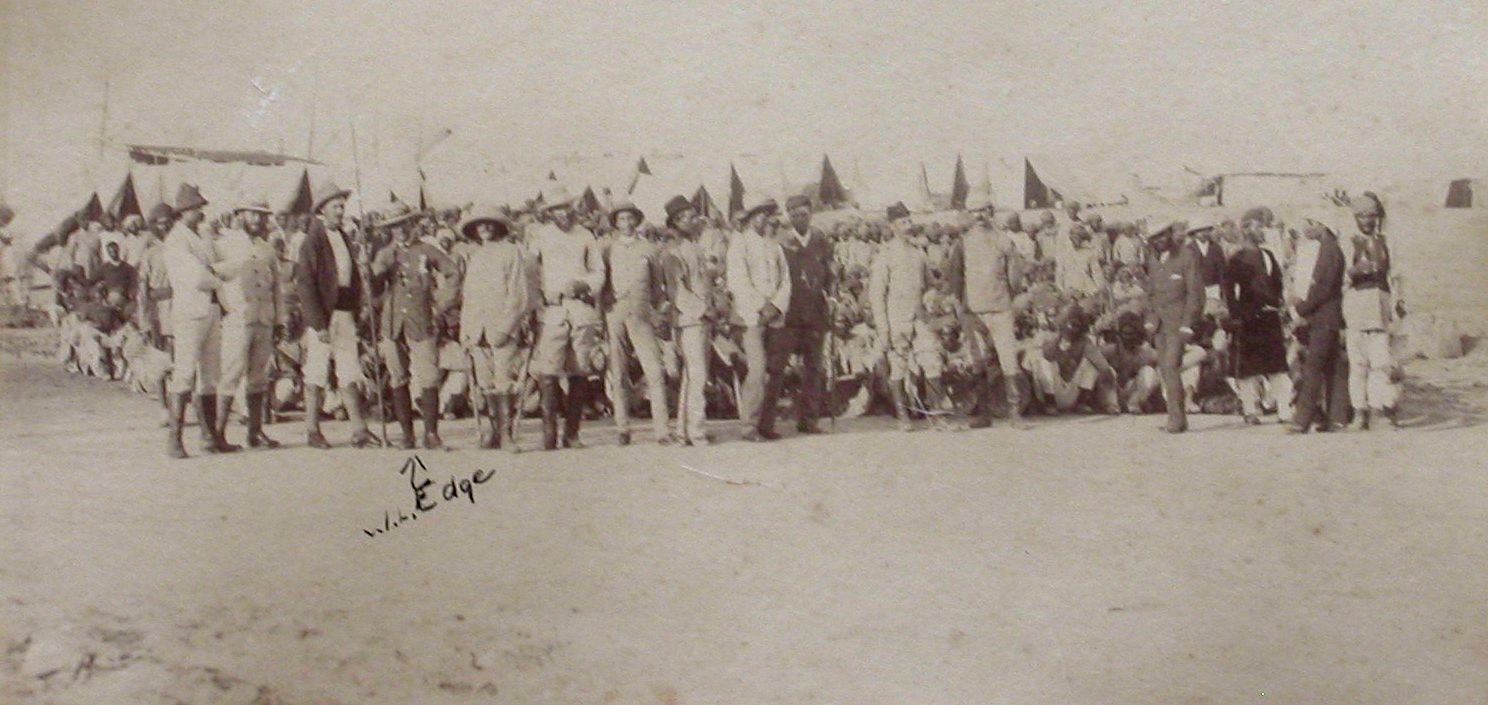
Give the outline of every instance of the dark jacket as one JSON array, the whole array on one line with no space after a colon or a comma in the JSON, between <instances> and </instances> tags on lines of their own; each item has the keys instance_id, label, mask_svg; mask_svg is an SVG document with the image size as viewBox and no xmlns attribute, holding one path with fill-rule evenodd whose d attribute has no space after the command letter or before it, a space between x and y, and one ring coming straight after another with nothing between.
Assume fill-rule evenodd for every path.
<instances>
[{"instance_id":1,"label":"dark jacket","mask_svg":"<svg viewBox=\"0 0 1488 705\"><path fill-rule=\"evenodd\" d=\"M1196 257L1200 278L1204 286L1215 286L1221 284L1226 266L1226 258L1221 245L1217 243L1212 243L1207 246L1207 254L1204 244L1196 240L1190 242L1189 246L1193 251Z\"/></svg>"},{"instance_id":2,"label":"dark jacket","mask_svg":"<svg viewBox=\"0 0 1488 705\"><path fill-rule=\"evenodd\" d=\"M831 242L817 228L811 228L809 238L804 248L797 238L795 230L787 225L777 239L785 255L791 278L791 293L789 307L785 314L785 326L813 329L827 329L831 323L827 295L833 281L832 270L833 254Z\"/></svg>"},{"instance_id":3,"label":"dark jacket","mask_svg":"<svg viewBox=\"0 0 1488 705\"><path fill-rule=\"evenodd\" d=\"M1149 319L1155 323L1157 332L1174 332L1183 327L1194 328L1204 311L1205 293L1198 265L1199 254L1196 248L1189 246L1179 246L1165 260L1155 256L1148 264L1148 279Z\"/></svg>"},{"instance_id":4,"label":"dark jacket","mask_svg":"<svg viewBox=\"0 0 1488 705\"><path fill-rule=\"evenodd\" d=\"M1330 234L1321 237L1319 253L1307 297L1296 306L1297 313L1303 317L1313 329L1327 328L1337 330L1342 328L1342 291L1345 266L1344 256L1335 236Z\"/></svg>"},{"instance_id":5,"label":"dark jacket","mask_svg":"<svg viewBox=\"0 0 1488 705\"><path fill-rule=\"evenodd\" d=\"M327 330L332 313L336 307L338 292L335 258L322 221L315 219L311 223L299 253L299 261L296 267L296 289L299 295L299 304L304 326L314 330ZM363 300L361 276L356 265L358 249L352 237L344 234L351 263L350 284L351 294L358 308Z\"/></svg>"},{"instance_id":6,"label":"dark jacket","mask_svg":"<svg viewBox=\"0 0 1488 705\"><path fill-rule=\"evenodd\" d=\"M435 315L439 307L434 300L437 286L448 287L456 285L457 264L439 248L423 242L413 242L405 247L393 242L380 250L372 263L373 280L382 285L383 292L380 331L384 339L399 340L406 333L408 340L422 341L436 334Z\"/></svg>"}]
</instances>

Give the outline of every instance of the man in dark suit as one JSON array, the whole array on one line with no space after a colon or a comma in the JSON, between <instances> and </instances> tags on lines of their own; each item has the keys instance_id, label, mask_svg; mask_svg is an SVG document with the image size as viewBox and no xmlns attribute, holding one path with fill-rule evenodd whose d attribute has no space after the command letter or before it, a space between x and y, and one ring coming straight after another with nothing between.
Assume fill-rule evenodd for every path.
<instances>
[{"instance_id":1,"label":"man in dark suit","mask_svg":"<svg viewBox=\"0 0 1488 705\"><path fill-rule=\"evenodd\" d=\"M1148 328L1154 332L1158 358L1158 367L1169 419L1164 428L1169 433L1182 433L1187 430L1184 391L1181 375L1182 360L1185 347L1194 338L1193 328L1198 322L1203 312L1205 293L1198 262L1198 250L1181 244L1182 230L1179 223L1169 223L1158 227L1148 235L1148 243L1155 256L1148 264Z\"/></svg>"},{"instance_id":2,"label":"man in dark suit","mask_svg":"<svg viewBox=\"0 0 1488 705\"><path fill-rule=\"evenodd\" d=\"M761 428L772 432L775 413L783 382L782 372L792 353L801 355L801 383L797 395L797 431L806 434L821 433L817 420L826 401L823 361L823 345L831 322L827 294L832 282L833 246L825 235L811 225L811 203L807 197L799 195L788 198L786 205L791 225L777 237L785 256L791 280L791 294L783 327L772 330L767 346L767 364L770 374L767 379Z\"/></svg>"},{"instance_id":3,"label":"man in dark suit","mask_svg":"<svg viewBox=\"0 0 1488 705\"><path fill-rule=\"evenodd\" d=\"M319 416L324 388L328 382L330 367L333 359L340 393L354 430L351 443L354 447L381 446L381 441L369 431L363 414L361 389L366 383L358 351L357 316L366 294L361 272L369 266L367 251L355 242L343 228L344 210L349 192L329 182L315 192L313 201L316 217L311 223L300 251L295 273L301 312L306 329L303 339L305 361L303 367L307 436L308 446L325 450L331 447L319 429Z\"/></svg>"},{"instance_id":4,"label":"man in dark suit","mask_svg":"<svg viewBox=\"0 0 1488 705\"><path fill-rule=\"evenodd\" d=\"M1342 303L1345 260L1336 235L1327 225L1309 220L1304 229L1304 236L1318 243L1318 253L1306 299L1293 296L1288 302L1293 312L1293 319L1306 322L1306 349L1301 388L1293 424L1287 430L1292 433L1308 433L1318 412L1321 395L1326 395L1329 416L1317 425L1320 432L1334 431L1347 420L1349 402L1346 390L1347 376L1338 374L1347 368L1339 359L1341 330L1343 325Z\"/></svg>"}]
</instances>

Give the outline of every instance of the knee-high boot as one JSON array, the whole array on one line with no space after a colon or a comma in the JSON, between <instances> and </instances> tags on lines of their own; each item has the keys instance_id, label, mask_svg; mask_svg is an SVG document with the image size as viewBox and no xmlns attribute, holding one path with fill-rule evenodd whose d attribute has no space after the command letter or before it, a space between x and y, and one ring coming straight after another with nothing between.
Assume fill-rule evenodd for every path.
<instances>
[{"instance_id":1,"label":"knee-high boot","mask_svg":"<svg viewBox=\"0 0 1488 705\"><path fill-rule=\"evenodd\" d=\"M909 432L914 430L913 422L910 418L905 399L905 388L906 380L895 380L889 379L888 384L890 393L894 408L895 415L898 420L898 426L901 431Z\"/></svg>"},{"instance_id":2,"label":"knee-high boot","mask_svg":"<svg viewBox=\"0 0 1488 705\"><path fill-rule=\"evenodd\" d=\"M247 442L250 448L264 447L269 448L277 448L280 444L266 435L263 430L263 425L265 418L266 397L264 392L251 392L246 395L246 401L248 406L247 427Z\"/></svg>"},{"instance_id":3,"label":"knee-high boot","mask_svg":"<svg viewBox=\"0 0 1488 705\"><path fill-rule=\"evenodd\" d=\"M400 448L406 450L410 450L416 448L412 415L412 406L409 388L405 385L392 388L392 402L394 414L399 425L402 434Z\"/></svg>"},{"instance_id":4,"label":"knee-high boot","mask_svg":"<svg viewBox=\"0 0 1488 705\"><path fill-rule=\"evenodd\" d=\"M182 441L182 433L186 409L191 392L171 393L167 392L165 398L168 412L167 417L168 428L167 445L167 456L176 459L183 459L187 457Z\"/></svg>"},{"instance_id":5,"label":"knee-high boot","mask_svg":"<svg viewBox=\"0 0 1488 705\"><path fill-rule=\"evenodd\" d=\"M558 412L561 401L560 396L561 392L557 377L544 376L539 381L540 390L543 430L543 450L552 450L557 448L558 442Z\"/></svg>"},{"instance_id":6,"label":"knee-high boot","mask_svg":"<svg viewBox=\"0 0 1488 705\"><path fill-rule=\"evenodd\" d=\"M579 377L570 377L570 384L568 394L564 406L564 423L562 437L562 447L567 448L584 448L583 444L579 439L579 431L586 405L590 397L589 393L590 379Z\"/></svg>"},{"instance_id":7,"label":"knee-high boot","mask_svg":"<svg viewBox=\"0 0 1488 705\"><path fill-rule=\"evenodd\" d=\"M422 389L418 402L424 430L424 447L428 449L440 449L444 447L438 432L439 408L438 389L433 387Z\"/></svg>"},{"instance_id":8,"label":"knee-high boot","mask_svg":"<svg viewBox=\"0 0 1488 705\"><path fill-rule=\"evenodd\" d=\"M207 394L197 395L197 410L199 422L201 429L203 451L210 454L227 453L242 450L239 446L228 444L218 431L218 395Z\"/></svg>"}]
</instances>

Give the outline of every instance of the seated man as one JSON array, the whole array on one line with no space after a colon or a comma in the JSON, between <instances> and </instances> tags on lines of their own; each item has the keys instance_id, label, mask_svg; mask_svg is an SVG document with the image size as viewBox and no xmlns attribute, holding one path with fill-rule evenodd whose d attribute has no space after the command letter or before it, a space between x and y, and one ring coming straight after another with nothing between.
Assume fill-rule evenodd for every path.
<instances>
[{"instance_id":1,"label":"seated man","mask_svg":"<svg viewBox=\"0 0 1488 705\"><path fill-rule=\"evenodd\" d=\"M1046 412L1053 415L1084 408L1112 414L1119 412L1110 393L1115 387L1117 375L1089 333L1089 321L1084 311L1075 306L1068 312L1057 333L1043 342L1042 355L1029 356L1029 365L1035 384L1044 400Z\"/></svg>"},{"instance_id":2,"label":"seated man","mask_svg":"<svg viewBox=\"0 0 1488 705\"><path fill-rule=\"evenodd\" d=\"M1124 312L1117 318L1115 342L1102 346L1102 353L1115 371L1116 377L1114 404L1124 413L1133 414L1150 413L1161 407L1160 379L1157 370L1157 352L1146 337L1141 314L1134 312Z\"/></svg>"}]
</instances>

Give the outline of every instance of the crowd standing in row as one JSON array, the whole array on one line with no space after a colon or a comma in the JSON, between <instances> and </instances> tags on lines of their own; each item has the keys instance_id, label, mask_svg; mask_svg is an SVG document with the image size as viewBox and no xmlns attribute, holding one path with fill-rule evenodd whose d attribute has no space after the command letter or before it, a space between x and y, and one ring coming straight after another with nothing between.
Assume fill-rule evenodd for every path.
<instances>
[{"instance_id":1,"label":"crowd standing in row","mask_svg":"<svg viewBox=\"0 0 1488 705\"><path fill-rule=\"evenodd\" d=\"M1390 356L1390 322L1404 312L1384 235L1385 206L1371 193L1355 199L1350 234L1313 219L1289 228L1263 207L1238 219L1108 223L1079 207L997 215L989 203L971 203L961 223L921 222L900 203L878 217L815 225L811 199L795 195L783 205L761 198L722 218L677 195L656 215L625 202L591 211L557 186L522 210L475 207L428 213L402 207L353 219L346 211L350 192L327 182L314 190L312 214L277 214L263 202L237 203L208 220L208 200L184 183L173 202L121 218L76 215L32 249L32 261L53 275L63 362L89 374L123 378L163 399L170 457L182 457L186 407L195 400L205 453L238 451L226 438L235 399L241 398L249 447L276 447L263 425L303 399L306 444L329 449L320 418L345 413L355 447L383 445L366 421L372 400L400 426L402 448L415 448L414 417L422 419L424 447L440 448L439 420L474 411L483 447L517 450L516 423L535 391L545 449L579 447L582 419L609 408L622 446L632 442L631 415L647 411L657 444L710 444L707 420L738 414L747 441L776 440L776 417L788 397L799 433L822 433L820 418L837 414L849 389L860 412L885 400L905 431L921 417L934 429L983 428L999 415L1026 429L1025 413L1167 413L1167 432L1185 432L1189 412L1238 413L1252 425L1271 412L1294 433L1397 420L1399 369Z\"/></svg>"}]
</instances>

